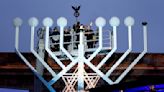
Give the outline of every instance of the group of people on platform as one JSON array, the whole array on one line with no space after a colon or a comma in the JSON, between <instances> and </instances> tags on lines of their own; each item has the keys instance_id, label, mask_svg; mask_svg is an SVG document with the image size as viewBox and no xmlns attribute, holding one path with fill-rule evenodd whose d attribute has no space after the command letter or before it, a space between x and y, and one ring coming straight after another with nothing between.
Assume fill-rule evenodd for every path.
<instances>
[{"instance_id":1,"label":"group of people on platform","mask_svg":"<svg viewBox=\"0 0 164 92\"><path fill-rule=\"evenodd\" d=\"M75 36L74 40L72 41L75 41L75 48L78 48L79 40L79 35L80 31L83 31L85 35L86 39L88 42L87 41L87 46L88 48L92 48L95 47L96 41L97 43L96 37L97 33L96 35L91 28L91 25L84 25L79 23L81 22L76 22L78 23L74 24L72 28L70 26L64 29L64 43L65 41L64 46L64 48L68 49L70 44L72 44L68 42L71 42L72 37L71 33L72 34L71 32L73 32ZM60 37L59 39L60 32L58 28L59 27L56 27L52 28L54 29L50 28L50 37L51 35L50 39L52 43L59 43L59 41ZM59 51L59 44L54 44L53 48L51 48L55 51ZM53 38L54 37L56 38Z\"/></svg>"}]
</instances>

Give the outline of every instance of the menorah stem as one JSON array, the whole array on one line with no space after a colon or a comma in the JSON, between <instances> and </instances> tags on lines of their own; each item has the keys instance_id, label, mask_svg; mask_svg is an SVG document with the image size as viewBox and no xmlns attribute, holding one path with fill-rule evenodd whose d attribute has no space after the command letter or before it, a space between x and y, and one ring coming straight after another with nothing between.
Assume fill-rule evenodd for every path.
<instances>
[{"instance_id":1,"label":"menorah stem","mask_svg":"<svg viewBox=\"0 0 164 92\"><path fill-rule=\"evenodd\" d=\"M71 53L67 53L69 52L64 48L63 43L64 45L64 38L63 40L64 36L64 27L60 27L60 47L61 51L63 51L66 56L72 61L75 62L75 59L69 54Z\"/></svg>"},{"instance_id":2,"label":"menorah stem","mask_svg":"<svg viewBox=\"0 0 164 92\"><path fill-rule=\"evenodd\" d=\"M31 27L31 44L30 49L33 54L37 59L36 66L37 72L38 70L40 74L43 75L43 71L44 67L48 70L53 77L57 75L56 74L52 69L44 60L44 54L46 54L42 51L44 51L44 47L41 43L40 41L39 43L39 47L38 54L34 49L34 34L35 28L33 27ZM44 39L39 39L39 41L43 40Z\"/></svg>"},{"instance_id":3,"label":"menorah stem","mask_svg":"<svg viewBox=\"0 0 164 92\"><path fill-rule=\"evenodd\" d=\"M85 51L84 50L84 39L83 41L84 37L84 34L81 30L80 32L80 44L78 46L79 50L78 48L78 60L79 58L78 65L78 92L82 92L80 91L84 90L84 57L85 59L84 55Z\"/></svg>"},{"instance_id":4,"label":"menorah stem","mask_svg":"<svg viewBox=\"0 0 164 92\"><path fill-rule=\"evenodd\" d=\"M81 30L80 33L80 43L78 43L82 46L84 46L84 34ZM84 54L84 53L83 52L83 54Z\"/></svg>"},{"instance_id":5,"label":"menorah stem","mask_svg":"<svg viewBox=\"0 0 164 92\"><path fill-rule=\"evenodd\" d=\"M117 27L115 25L113 28L113 48L112 49L106 56L97 66L98 69L102 67L102 66L113 54L116 50L117 48Z\"/></svg>"},{"instance_id":6,"label":"menorah stem","mask_svg":"<svg viewBox=\"0 0 164 92\"><path fill-rule=\"evenodd\" d=\"M119 64L120 66L120 64L127 56L131 51L132 49L132 31L131 26L128 26L128 50L120 57L118 61L116 61L116 62L106 74L106 76L110 76L112 72L116 69Z\"/></svg>"},{"instance_id":7,"label":"menorah stem","mask_svg":"<svg viewBox=\"0 0 164 92\"><path fill-rule=\"evenodd\" d=\"M147 52L147 27L145 24L143 27L143 37L144 51L143 49L142 53L140 53L138 57L129 65L126 69L117 79L114 83L116 84L120 82L128 73L138 62Z\"/></svg>"},{"instance_id":8,"label":"menorah stem","mask_svg":"<svg viewBox=\"0 0 164 92\"><path fill-rule=\"evenodd\" d=\"M130 26L128 26L128 44L129 42L128 46L130 51L132 50L132 27Z\"/></svg>"},{"instance_id":9,"label":"menorah stem","mask_svg":"<svg viewBox=\"0 0 164 92\"><path fill-rule=\"evenodd\" d=\"M49 43L49 27L46 27L45 41L45 48L46 50L55 61L59 64L62 69L66 68L65 67L65 65L55 56L57 55L53 55L55 54L50 50Z\"/></svg>"},{"instance_id":10,"label":"menorah stem","mask_svg":"<svg viewBox=\"0 0 164 92\"><path fill-rule=\"evenodd\" d=\"M60 49L64 48L63 47L64 41L64 28L62 27L60 27Z\"/></svg>"},{"instance_id":11,"label":"menorah stem","mask_svg":"<svg viewBox=\"0 0 164 92\"><path fill-rule=\"evenodd\" d=\"M103 30L101 26L99 29L99 46L101 46L102 48L103 42L102 43L103 40L103 35L102 30Z\"/></svg>"},{"instance_id":12,"label":"menorah stem","mask_svg":"<svg viewBox=\"0 0 164 92\"><path fill-rule=\"evenodd\" d=\"M16 30L15 39L15 49L17 53L20 57L31 70L36 73L37 71L35 69L27 60L21 53L19 50L19 27L16 27L15 30Z\"/></svg>"},{"instance_id":13,"label":"menorah stem","mask_svg":"<svg viewBox=\"0 0 164 92\"><path fill-rule=\"evenodd\" d=\"M147 53L147 26L145 24L143 27L143 31L144 37L143 35L144 39L144 49Z\"/></svg>"},{"instance_id":14,"label":"menorah stem","mask_svg":"<svg viewBox=\"0 0 164 92\"><path fill-rule=\"evenodd\" d=\"M103 38L102 27L99 27L99 46L93 54L91 54L91 56L87 59L89 63L99 52L100 52L103 46Z\"/></svg>"},{"instance_id":15,"label":"menorah stem","mask_svg":"<svg viewBox=\"0 0 164 92\"><path fill-rule=\"evenodd\" d=\"M30 50L33 51L34 49L34 32L35 28L33 27L31 27L31 37Z\"/></svg>"},{"instance_id":16,"label":"menorah stem","mask_svg":"<svg viewBox=\"0 0 164 92\"><path fill-rule=\"evenodd\" d=\"M16 30L15 37L15 48L18 49L19 47L19 27L16 27L15 30Z\"/></svg>"}]
</instances>

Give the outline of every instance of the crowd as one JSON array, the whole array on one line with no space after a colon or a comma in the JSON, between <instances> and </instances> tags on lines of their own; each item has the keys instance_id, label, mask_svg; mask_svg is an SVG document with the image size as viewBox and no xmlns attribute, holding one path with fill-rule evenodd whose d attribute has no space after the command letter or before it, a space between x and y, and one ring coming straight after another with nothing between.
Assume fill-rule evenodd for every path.
<instances>
[{"instance_id":1,"label":"crowd","mask_svg":"<svg viewBox=\"0 0 164 92\"><path fill-rule=\"evenodd\" d=\"M91 25L84 25L79 22L77 22L77 23L72 26L72 27L70 26L64 29L64 48L68 49L71 43L71 41L74 41L75 46L73 47L78 48L79 40L79 35L80 31L83 31L85 35L87 42L87 48L91 48L95 47L95 45L97 41L96 39L97 33L94 33L92 29L91 30ZM53 44L53 48L51 48L55 51L59 51L59 43L60 35L60 31L58 27L57 27L52 28L54 29L50 28L50 39L51 43L55 43ZM72 38L72 34L74 34L74 38Z\"/></svg>"}]
</instances>

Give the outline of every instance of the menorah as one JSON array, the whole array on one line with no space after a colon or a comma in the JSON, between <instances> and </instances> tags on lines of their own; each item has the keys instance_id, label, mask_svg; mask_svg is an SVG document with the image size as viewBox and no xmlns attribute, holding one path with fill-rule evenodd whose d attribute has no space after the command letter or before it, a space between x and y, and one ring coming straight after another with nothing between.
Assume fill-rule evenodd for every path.
<instances>
[{"instance_id":1,"label":"menorah","mask_svg":"<svg viewBox=\"0 0 164 92\"><path fill-rule=\"evenodd\" d=\"M58 18L57 20L57 24L60 28L60 43L59 41L60 51L63 53L70 59L71 63L69 63L66 67L62 62L53 52L50 48L50 41L49 30L52 25L53 25L53 21L51 18L47 17L43 20L43 24L45 28L46 32L45 33L45 44L41 47L46 50L50 57L54 59L54 63L55 61L62 69L61 71L57 72L54 71L44 60L42 56L34 50L34 34L35 28L38 24L39 23L37 18L33 17L28 20L29 24L31 28L31 43L30 48L31 52L38 60L51 75L53 78L49 81L48 81L38 72L36 68L32 66L32 65L23 55L20 51L19 48L19 32L20 27L22 24L22 20L18 17L14 19L14 23L16 32L15 41L15 48L16 52L18 55L24 62L33 72L43 83L49 90L51 92L56 92L52 85L57 82L60 78L62 78L66 85L63 91L64 92L77 92L75 91L81 92L85 90L85 89L94 88L98 82L99 78L101 78L105 81L110 85L114 84L118 84L128 73L147 52L147 23L145 22L141 23L143 24L143 42L144 46L143 50L131 63L115 81L109 78L109 77L113 71L117 68L130 53L132 50L132 27L134 24L134 19L130 16L125 18L124 23L128 28L128 48L126 51L114 64L106 73L103 73L100 69L110 58L116 51L117 49L117 27L119 26L120 22L119 18L117 17L113 17L109 20L109 24L113 27L112 33L113 31L112 40L113 38L112 44L113 42L112 47L110 51L107 54L100 62L97 66L90 62L96 57L96 56L103 48L103 32L102 34L103 28L106 24L106 20L102 17L98 17L95 22L95 23L99 30L98 31L99 33L98 38L98 47L87 59L85 56L85 50L86 52L84 41L84 32L80 30L80 38L78 47L78 51L77 57L73 57L63 46L64 42L63 40L64 36L64 29L67 25L67 19L63 17ZM86 65L95 72L92 73L87 73L85 70L85 65ZM73 68L78 63L77 67L74 72L70 73L68 73L69 70ZM77 86L77 88L74 87Z\"/></svg>"}]
</instances>

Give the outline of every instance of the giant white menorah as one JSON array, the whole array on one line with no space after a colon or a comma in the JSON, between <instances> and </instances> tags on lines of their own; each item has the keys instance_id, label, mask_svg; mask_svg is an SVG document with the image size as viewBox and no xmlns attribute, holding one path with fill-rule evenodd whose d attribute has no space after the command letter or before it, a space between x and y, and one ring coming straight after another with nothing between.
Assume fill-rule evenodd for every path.
<instances>
[{"instance_id":1,"label":"giant white menorah","mask_svg":"<svg viewBox=\"0 0 164 92\"><path fill-rule=\"evenodd\" d=\"M43 24L46 29L45 38L45 49L48 53L54 60L62 69L60 72L54 72L50 66L44 61L43 57L38 54L34 49L34 34L35 28L38 24L38 22L37 18L33 17L29 19L29 24L31 28L31 45L30 50L39 61L48 71L52 76L53 78L49 81L45 80L40 73L38 73L37 69L30 64L30 63L22 54L19 50L19 29L22 24L22 20L20 18L16 18L14 19L14 23L16 31L15 42L15 48L17 53L24 62L43 83L49 90L51 92L55 92L55 89L51 86L55 83L61 78L62 78L66 85L66 86L63 91L68 92L78 91L79 92L83 91L84 89L91 88L95 87L100 77L104 80L110 85L119 83L126 75L137 63L145 54L147 51L147 28L146 23L143 23L143 37L144 49L138 56L115 81L111 80L109 77L111 74L120 64L128 55L132 50L132 27L134 24L134 18L130 17L125 18L124 23L128 28L128 49L114 64L106 73L103 73L100 69L112 55L116 52L117 48L117 27L119 26L120 22L119 18L115 17L112 17L109 22L110 24L113 28L113 45L111 50L100 62L96 67L91 61L102 49L103 47L103 41L102 43L103 38L103 34L102 32L103 28L106 24L106 20L102 17L98 17L95 22L96 25L99 29L99 45L97 49L87 59L85 56L84 39L84 34L81 30L80 35L80 41L78 47L78 53L77 57L73 57L64 47L63 44L64 44L63 40L64 36L64 27L68 26L67 25L67 21L65 17L61 17L57 20L57 24L60 28L60 50L69 58L71 62L69 65L65 66L57 56L51 51L49 41L50 38L49 33L49 28L53 25L53 21L52 19L48 17L43 20ZM84 64L85 64L91 68L94 72L95 73L88 73L85 71ZM66 73L73 68L77 63L78 65L74 72L70 73ZM77 85L77 89L75 87L76 83Z\"/></svg>"}]
</instances>

